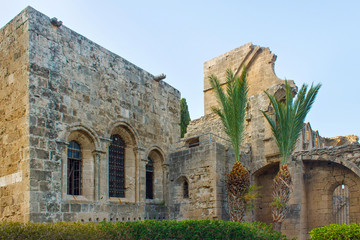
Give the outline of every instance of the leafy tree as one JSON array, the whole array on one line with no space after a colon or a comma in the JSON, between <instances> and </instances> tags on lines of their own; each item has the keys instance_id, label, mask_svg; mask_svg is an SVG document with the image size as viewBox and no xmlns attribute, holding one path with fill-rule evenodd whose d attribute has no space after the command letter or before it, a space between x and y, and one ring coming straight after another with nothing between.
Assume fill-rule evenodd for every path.
<instances>
[{"instance_id":1,"label":"leafy tree","mask_svg":"<svg viewBox=\"0 0 360 240\"><path fill-rule=\"evenodd\" d=\"M191 121L190 116L188 109L188 106L185 98L182 98L180 102L180 111L181 109L180 116L180 123L181 133L181 137L182 139L187 131L187 127L190 121Z\"/></svg>"},{"instance_id":2,"label":"leafy tree","mask_svg":"<svg viewBox=\"0 0 360 240\"><path fill-rule=\"evenodd\" d=\"M291 154L294 150L304 124L305 119L313 104L321 85L320 83L315 86L311 85L309 91L307 91L308 86L303 84L294 102L291 88L286 81L285 83L286 91L286 99L285 103L280 101L274 96L265 91L270 101L275 113L275 119L274 119L263 111L262 112L270 125L281 155L280 169L274 179L273 186L273 193L272 214L276 229L280 231L281 229L281 224L286 217L288 209L287 207L292 189L292 181L291 176L287 167L287 162Z\"/></svg>"},{"instance_id":3,"label":"leafy tree","mask_svg":"<svg viewBox=\"0 0 360 240\"><path fill-rule=\"evenodd\" d=\"M232 221L242 221L243 217L244 217L249 194L250 182L250 174L242 165L239 160L240 148L242 141L245 124L244 125L246 111L247 99L247 93L248 91L246 77L246 69L244 69L241 76L239 77L234 76L233 72L229 69L226 73L226 94L224 91L217 77L212 74L209 78L210 83L213 88L219 104L219 107L212 107L212 111L219 116L223 124L225 132L230 139L235 155L236 161L231 172L227 176L227 187L229 199L230 215Z\"/></svg>"}]
</instances>

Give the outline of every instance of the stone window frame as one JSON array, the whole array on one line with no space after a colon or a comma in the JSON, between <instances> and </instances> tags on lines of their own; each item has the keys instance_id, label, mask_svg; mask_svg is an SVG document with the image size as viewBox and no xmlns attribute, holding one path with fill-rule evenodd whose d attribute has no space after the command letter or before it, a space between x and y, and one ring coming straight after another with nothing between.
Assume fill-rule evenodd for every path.
<instances>
[{"instance_id":1,"label":"stone window frame","mask_svg":"<svg viewBox=\"0 0 360 240\"><path fill-rule=\"evenodd\" d=\"M190 185L191 185L188 177L184 175L182 175L176 179L174 189L174 193L176 201L177 202L185 202L189 201L191 197L190 194ZM185 181L188 185L188 198L184 197L184 185Z\"/></svg>"},{"instance_id":2,"label":"stone window frame","mask_svg":"<svg viewBox=\"0 0 360 240\"><path fill-rule=\"evenodd\" d=\"M125 180L125 197L110 197L109 192L109 152L107 149L106 156L106 172L104 175L105 180L104 183L104 192L106 192L106 197L109 202L118 203L136 203L139 198L139 177L138 168L140 160L139 161L138 146L138 136L135 130L129 123L121 121L111 125L112 126L108 132L108 140L113 135L118 135L122 138L125 143L125 155L124 164L125 172L124 170Z\"/></svg>"},{"instance_id":3,"label":"stone window frame","mask_svg":"<svg viewBox=\"0 0 360 240\"><path fill-rule=\"evenodd\" d=\"M95 176L95 167L96 169L95 152L99 145L96 137L89 129L79 125L78 125L69 129L68 134L65 141L67 143L65 148L63 152L62 170L63 174L62 179L62 199L66 202L79 202L90 203L95 201L95 193L96 189L95 182L97 176ZM67 154L69 146L68 146L71 141L76 141L81 147L82 154L81 179L81 191L80 195L69 195L67 191L67 171L68 167Z\"/></svg>"},{"instance_id":4,"label":"stone window frame","mask_svg":"<svg viewBox=\"0 0 360 240\"><path fill-rule=\"evenodd\" d=\"M146 156L146 159L151 158L153 162L153 198L151 199L146 198L146 165L148 161L146 160L144 170L145 178L144 187L145 185L144 192L144 198L146 202L151 203L160 203L164 201L165 199L164 195L165 193L165 180L166 176L165 163L165 157L164 153L161 148L155 145L148 149Z\"/></svg>"}]
</instances>

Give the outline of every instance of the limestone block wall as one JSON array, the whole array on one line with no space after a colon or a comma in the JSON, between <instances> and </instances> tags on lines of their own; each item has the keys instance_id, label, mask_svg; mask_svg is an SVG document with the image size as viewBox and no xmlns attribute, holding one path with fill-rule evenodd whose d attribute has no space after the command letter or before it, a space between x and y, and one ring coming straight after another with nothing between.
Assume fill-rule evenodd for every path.
<instances>
[{"instance_id":1,"label":"limestone block wall","mask_svg":"<svg viewBox=\"0 0 360 240\"><path fill-rule=\"evenodd\" d=\"M30 148L30 221L83 221L127 219L142 219L146 217L145 205L159 204L167 199L167 194L161 195L157 189L156 199L145 201L145 166L150 152L156 150L161 156L156 164L155 182L167 188L167 156L180 135L178 127L180 92L163 81L156 82L153 75L147 72L64 26L56 27L51 24L49 17L29 7L25 10L28 14L29 36L29 100ZM126 187L126 198L109 198L108 185L108 149L111 134L119 134L126 143L125 181ZM66 193L67 170L66 159L67 143L72 140L78 141L83 148L83 168L85 175L82 184L83 194L79 196L71 196Z\"/></svg>"},{"instance_id":2,"label":"limestone block wall","mask_svg":"<svg viewBox=\"0 0 360 240\"><path fill-rule=\"evenodd\" d=\"M358 223L360 219L360 194L359 190L360 184L360 178L353 172L349 169L336 163L332 163L321 161L306 161L305 164L306 171L305 178L305 183L307 195L306 204L307 202L307 211L308 231L314 228L324 226L335 223L333 201L333 193L335 188L344 184L349 188L350 195L349 202L350 206L349 217L350 223Z\"/></svg>"},{"instance_id":3,"label":"limestone block wall","mask_svg":"<svg viewBox=\"0 0 360 240\"><path fill-rule=\"evenodd\" d=\"M235 75L240 75L244 66L247 68L247 78L249 89L249 96L252 96L261 93L266 90L271 86L283 82L274 74L274 65L276 57L269 49L254 45L251 43L247 43L247 44L223 54L204 63L204 108L205 114L211 113L211 106L216 106L217 102L209 82L209 76L214 75L218 77L221 83L226 84L226 70L231 69Z\"/></svg>"},{"instance_id":4,"label":"limestone block wall","mask_svg":"<svg viewBox=\"0 0 360 240\"><path fill-rule=\"evenodd\" d=\"M29 40L28 27L29 23L27 20L28 14L26 10L17 16L4 27L0 31L0 155L0 221L19 221L21 222L29 220L29 125L28 120L29 116L28 105L29 107L28 82L28 44Z\"/></svg>"},{"instance_id":5,"label":"limestone block wall","mask_svg":"<svg viewBox=\"0 0 360 240\"><path fill-rule=\"evenodd\" d=\"M234 155L229 154L223 145L215 142L200 144L199 146L175 152L170 155L169 162L169 174L170 184L169 188L170 200L170 219L204 219L208 218L212 219L228 219L228 214L226 210L225 175L233 164L235 160ZM188 182L189 190L188 198L184 196L184 191L183 187L185 181Z\"/></svg>"}]
</instances>

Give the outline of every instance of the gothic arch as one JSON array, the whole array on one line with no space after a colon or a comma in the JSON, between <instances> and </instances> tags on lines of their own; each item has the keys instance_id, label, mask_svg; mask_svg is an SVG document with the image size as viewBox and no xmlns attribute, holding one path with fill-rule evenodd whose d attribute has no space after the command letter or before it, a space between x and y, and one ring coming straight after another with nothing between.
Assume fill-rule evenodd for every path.
<instances>
[{"instance_id":1,"label":"gothic arch","mask_svg":"<svg viewBox=\"0 0 360 240\"><path fill-rule=\"evenodd\" d=\"M182 201L190 198L190 183L189 178L183 175L182 175L175 180L175 195L178 201ZM185 188L186 186L186 190Z\"/></svg>"},{"instance_id":2,"label":"gothic arch","mask_svg":"<svg viewBox=\"0 0 360 240\"><path fill-rule=\"evenodd\" d=\"M139 136L137 132L133 126L128 122L124 120L119 120L121 121L117 121L110 124L107 131L108 135L107 137L110 138L111 135L116 134L120 135L126 143L131 145L134 146L134 147L139 145Z\"/></svg>"},{"instance_id":3,"label":"gothic arch","mask_svg":"<svg viewBox=\"0 0 360 240\"><path fill-rule=\"evenodd\" d=\"M109 149L107 151L107 164L106 164L108 168L107 172L108 176L107 186L109 195L110 196L110 192L114 192L114 185L112 185L115 174L118 177L115 178L120 178L124 185L124 193L118 196L109 197L111 201L118 201L119 196L121 197L123 202L135 203L138 199L139 189L139 163L140 159L137 147L139 142L138 134L131 124L125 121L118 121L113 123L112 123L108 129L107 138L110 139L116 135L121 138L124 143L124 147L122 155L123 160L119 160L118 156L114 158L114 156L109 154ZM122 161L120 165L121 165L122 170L117 170L110 172L110 167L112 171L113 170L112 166L116 163L113 161ZM109 148L112 146L112 140L109 144Z\"/></svg>"},{"instance_id":4,"label":"gothic arch","mask_svg":"<svg viewBox=\"0 0 360 240\"><path fill-rule=\"evenodd\" d=\"M95 186L94 181L95 183L94 157L93 153L100 148L100 144L99 139L96 133L90 128L81 124L75 124L68 127L64 139L68 143L74 141L80 146L81 156L81 167L80 176L81 174L80 185L81 191L75 198L67 192L69 182L67 181L69 177L69 165L68 152L69 148L68 144L62 153L62 168L64 173L64 177L62 179L62 194L65 201L79 200L80 201L94 201Z\"/></svg>"},{"instance_id":5,"label":"gothic arch","mask_svg":"<svg viewBox=\"0 0 360 240\"><path fill-rule=\"evenodd\" d=\"M152 188L153 194L153 200L157 201L161 201L164 199L165 187L165 178L166 174L165 169L163 165L165 160L163 151L157 146L155 145L151 147L146 151L146 155L147 159L151 159L151 160L153 164L153 190ZM149 191L148 186L152 185L147 181L150 181L150 179L146 178L146 192Z\"/></svg>"},{"instance_id":6,"label":"gothic arch","mask_svg":"<svg viewBox=\"0 0 360 240\"><path fill-rule=\"evenodd\" d=\"M68 127L64 133L60 134L60 135L67 143L69 140L70 135L74 132L81 132L91 140L95 147L94 151L95 150L99 150L101 147L99 137L95 131L86 125L77 123L78 124L73 124Z\"/></svg>"},{"instance_id":7,"label":"gothic arch","mask_svg":"<svg viewBox=\"0 0 360 240\"><path fill-rule=\"evenodd\" d=\"M153 152L153 151L158 153L161 157L163 161L164 164L166 157L164 151L157 145L152 145L152 146L148 148L145 152L145 156L149 156L150 153Z\"/></svg>"}]
</instances>

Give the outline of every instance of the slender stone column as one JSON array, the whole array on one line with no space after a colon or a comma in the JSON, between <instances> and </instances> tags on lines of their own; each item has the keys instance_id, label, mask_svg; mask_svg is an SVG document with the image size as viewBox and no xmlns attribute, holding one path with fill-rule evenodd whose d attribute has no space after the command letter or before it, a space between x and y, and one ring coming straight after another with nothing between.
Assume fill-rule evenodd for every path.
<instances>
[{"instance_id":1,"label":"slender stone column","mask_svg":"<svg viewBox=\"0 0 360 240\"><path fill-rule=\"evenodd\" d=\"M94 166L94 201L99 201L100 199L100 188L101 170L101 160L106 154L105 152L97 150L95 150L94 152L93 150Z\"/></svg>"}]
</instances>

